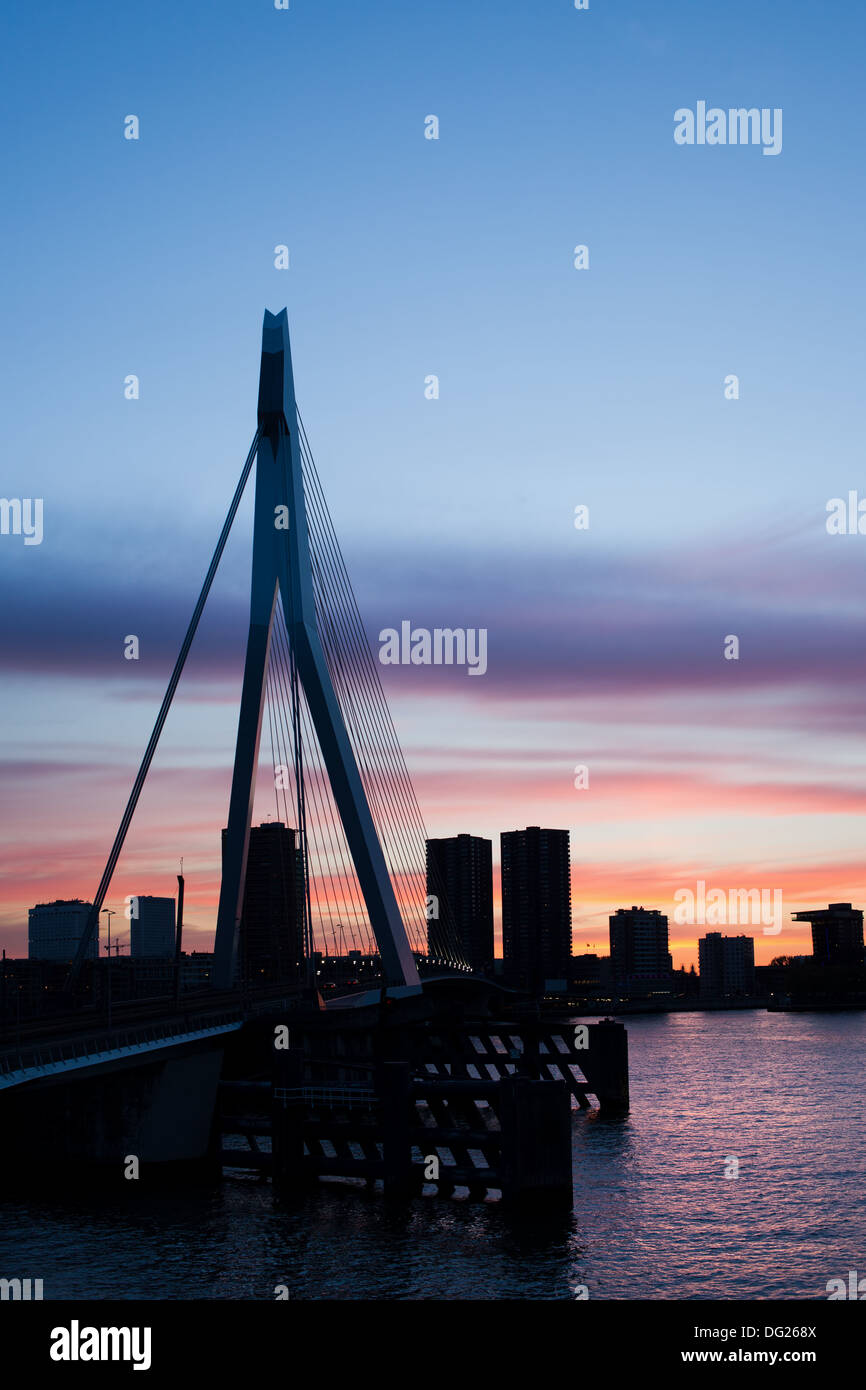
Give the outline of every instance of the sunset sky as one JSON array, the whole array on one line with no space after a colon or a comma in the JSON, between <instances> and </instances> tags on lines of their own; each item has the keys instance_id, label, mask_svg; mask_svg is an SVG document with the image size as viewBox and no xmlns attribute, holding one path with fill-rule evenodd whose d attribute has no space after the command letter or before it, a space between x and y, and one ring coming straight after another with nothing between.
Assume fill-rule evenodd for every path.
<instances>
[{"instance_id":1,"label":"sunset sky","mask_svg":"<svg viewBox=\"0 0 866 1390\"><path fill-rule=\"evenodd\" d=\"M669 911L680 887L783 889L783 933L757 937L756 960L810 950L809 928L789 914L834 900L866 904L863 821L866 804L866 535L828 535L827 501L866 489L861 420L864 301L860 160L866 111L857 97L861 12L794 1L756 17L749 5L597 3L580 13L566 0L443 0L436 5L330 3L104 6L85 14L52 0L21 16L5 41L3 186L16 191L3 225L2 496L45 500L42 545L0 534L0 946L25 954L27 906L56 897L92 898L254 429L262 312L289 306L298 399L371 642L398 624L488 629L488 673L382 666L382 679L430 834L488 835L536 824L571 830L574 950L608 950L607 914L632 903ZM247 619L252 492L239 516L109 897L173 892L180 855L187 875L187 945L208 948L214 923ZM674 110L707 103L784 109L783 151L675 145ZM675 965L695 962L697 930L670 922ZM274 810L271 778L263 777L255 820ZM125 635L139 635L141 660L123 660ZM122 138L127 114L140 116L141 140ZM590 269L574 270L574 245L589 245ZM140 376L140 400L123 399L127 374ZM274 269L276 245L290 246L290 270ZM589 790L574 789L575 764L589 766ZM727 635L740 637L740 660L723 659ZM574 529L576 505L589 506L589 530ZM724 399L728 374L740 377L740 399ZM441 121L438 141L423 138L429 113ZM440 399L424 399L428 375L440 377Z\"/></svg>"}]
</instances>

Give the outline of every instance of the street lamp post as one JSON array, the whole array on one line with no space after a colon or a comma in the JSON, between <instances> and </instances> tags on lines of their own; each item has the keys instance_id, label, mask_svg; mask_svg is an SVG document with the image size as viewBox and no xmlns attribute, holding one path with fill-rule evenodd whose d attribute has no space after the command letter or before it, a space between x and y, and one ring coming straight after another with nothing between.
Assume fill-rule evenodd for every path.
<instances>
[{"instance_id":1,"label":"street lamp post","mask_svg":"<svg viewBox=\"0 0 866 1390\"><path fill-rule=\"evenodd\" d=\"M107 1004L108 1026L110 1030L112 1019L112 999L111 976L111 953L110 920L112 915L116 915L116 911L108 908L102 910L108 918L107 939Z\"/></svg>"}]
</instances>

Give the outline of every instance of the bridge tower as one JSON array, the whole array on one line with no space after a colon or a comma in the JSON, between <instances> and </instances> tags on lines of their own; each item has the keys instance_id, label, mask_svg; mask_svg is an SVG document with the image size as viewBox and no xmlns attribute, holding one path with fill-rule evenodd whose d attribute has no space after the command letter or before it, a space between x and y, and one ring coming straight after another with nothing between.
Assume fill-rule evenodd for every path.
<instances>
[{"instance_id":1,"label":"bridge tower","mask_svg":"<svg viewBox=\"0 0 866 1390\"><path fill-rule=\"evenodd\" d=\"M258 435L250 616L216 931L214 985L227 990L235 984L241 916L268 667L276 605L281 602L295 667L304 692L382 962L383 974L391 993L417 992L422 987L360 774L327 665L317 622L287 313L285 309L276 315L264 312L258 406Z\"/></svg>"}]
</instances>

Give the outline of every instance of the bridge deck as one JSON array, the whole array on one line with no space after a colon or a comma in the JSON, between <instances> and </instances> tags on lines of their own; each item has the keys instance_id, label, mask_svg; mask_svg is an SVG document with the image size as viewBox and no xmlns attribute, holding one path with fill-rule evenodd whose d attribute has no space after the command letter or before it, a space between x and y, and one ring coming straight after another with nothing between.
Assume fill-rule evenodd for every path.
<instances>
[{"instance_id":1,"label":"bridge deck","mask_svg":"<svg viewBox=\"0 0 866 1390\"><path fill-rule=\"evenodd\" d=\"M22 1049L6 1049L0 1053L0 1090L61 1073L100 1065L123 1058L183 1045L209 1037L235 1031L243 1027L244 1017L239 1009L233 1012L201 1017L193 1025L189 1019L169 1019L137 1029L108 1031L95 1037L79 1037L61 1041L49 1041Z\"/></svg>"}]
</instances>

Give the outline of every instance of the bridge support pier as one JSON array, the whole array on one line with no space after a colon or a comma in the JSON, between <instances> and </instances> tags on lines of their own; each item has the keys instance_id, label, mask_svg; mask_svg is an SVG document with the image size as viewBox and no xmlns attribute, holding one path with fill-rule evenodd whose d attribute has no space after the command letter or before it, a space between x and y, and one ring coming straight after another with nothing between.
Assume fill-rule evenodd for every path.
<instances>
[{"instance_id":1,"label":"bridge support pier","mask_svg":"<svg viewBox=\"0 0 866 1390\"><path fill-rule=\"evenodd\" d=\"M626 1027L617 1020L606 1019L596 1024L589 1025L590 1035L590 1047L583 1069L592 1090L598 1098L600 1113L605 1116L617 1117L628 1113L630 1103L629 1086L628 1041Z\"/></svg>"},{"instance_id":2,"label":"bridge support pier","mask_svg":"<svg viewBox=\"0 0 866 1390\"><path fill-rule=\"evenodd\" d=\"M572 1205L571 1116L569 1095L565 1083L552 1080L534 1080L518 1074L502 1077L499 1092L499 1115L501 1127L501 1172L503 1201L512 1204L542 1200L570 1209Z\"/></svg>"},{"instance_id":3,"label":"bridge support pier","mask_svg":"<svg viewBox=\"0 0 866 1390\"><path fill-rule=\"evenodd\" d=\"M226 1037L218 1035L175 1045L167 1038L165 1049L108 1053L101 1059L95 1054L91 1064L45 1074L0 1090L0 1127L5 1136L15 1136L0 1149L0 1171L5 1182L49 1182L52 1187L116 1181L120 1186L132 1181L145 1185L187 1180L200 1181L219 1177L212 1144L212 1126Z\"/></svg>"}]
</instances>

